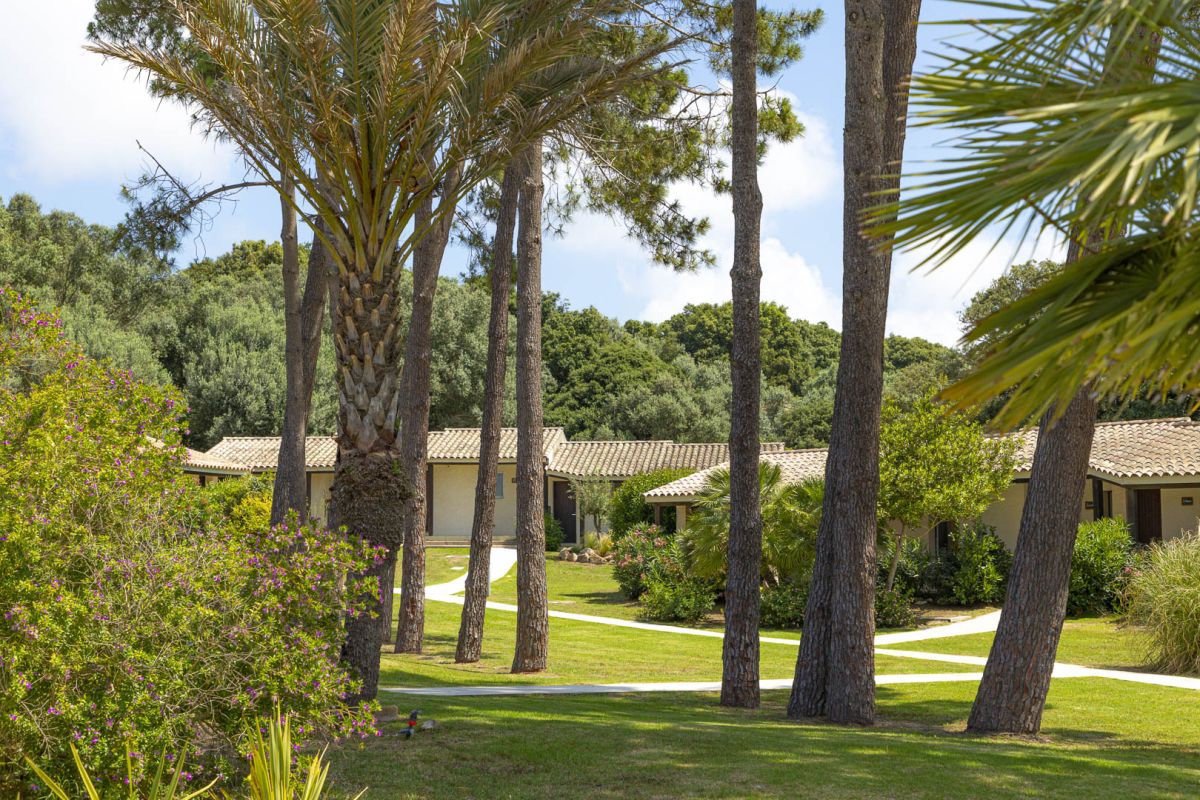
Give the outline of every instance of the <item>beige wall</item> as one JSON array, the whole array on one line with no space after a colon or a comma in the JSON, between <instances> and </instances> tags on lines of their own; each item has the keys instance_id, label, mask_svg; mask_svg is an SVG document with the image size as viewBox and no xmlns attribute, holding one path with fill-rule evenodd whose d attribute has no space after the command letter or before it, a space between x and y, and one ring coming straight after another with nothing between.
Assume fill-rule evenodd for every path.
<instances>
[{"instance_id":1,"label":"beige wall","mask_svg":"<svg viewBox=\"0 0 1200 800\"><path fill-rule=\"evenodd\" d=\"M1200 488L1162 488L1161 493L1162 525L1162 534L1163 542L1177 537L1185 532L1197 530L1197 518L1200 514ZM1192 498L1192 505L1186 507L1182 502L1183 498Z\"/></svg>"},{"instance_id":2,"label":"beige wall","mask_svg":"<svg viewBox=\"0 0 1200 800\"><path fill-rule=\"evenodd\" d=\"M477 464L433 464L433 498L432 502L433 522L431 538L438 540L469 540L473 521L474 505L478 468ZM503 497L497 496L496 503L494 536L503 539L515 536L516 501L515 496L515 464L503 463L498 466L498 485L502 475Z\"/></svg>"},{"instance_id":3,"label":"beige wall","mask_svg":"<svg viewBox=\"0 0 1200 800\"><path fill-rule=\"evenodd\" d=\"M988 508L981 517L981 521L986 525L993 527L1008 549L1012 550L1015 546L1025 499L1027 483L1013 483L1008 488L1001 499Z\"/></svg>"},{"instance_id":4,"label":"beige wall","mask_svg":"<svg viewBox=\"0 0 1200 800\"><path fill-rule=\"evenodd\" d=\"M310 495L309 500L309 512L311 519L327 522L327 515L330 498L330 490L333 479L333 472L325 473L309 473L309 480Z\"/></svg>"}]
</instances>

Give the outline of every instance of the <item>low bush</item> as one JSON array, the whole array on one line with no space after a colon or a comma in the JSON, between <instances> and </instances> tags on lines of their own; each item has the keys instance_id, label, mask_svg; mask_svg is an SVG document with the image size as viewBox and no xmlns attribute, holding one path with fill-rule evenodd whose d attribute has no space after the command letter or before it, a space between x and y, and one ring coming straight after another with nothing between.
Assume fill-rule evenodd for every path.
<instances>
[{"instance_id":1,"label":"low bush","mask_svg":"<svg viewBox=\"0 0 1200 800\"><path fill-rule=\"evenodd\" d=\"M802 627L808 594L808 585L787 583L771 586L764 586L761 591L761 601L760 610L762 626L770 628L783 628L798 629Z\"/></svg>"},{"instance_id":2,"label":"low bush","mask_svg":"<svg viewBox=\"0 0 1200 800\"><path fill-rule=\"evenodd\" d=\"M1200 533L1191 533L1151 547L1143 568L1130 574L1126 608L1130 620L1143 627L1149 647L1149 654L1155 667L1168 673L1200 673Z\"/></svg>"},{"instance_id":3,"label":"low bush","mask_svg":"<svg viewBox=\"0 0 1200 800\"><path fill-rule=\"evenodd\" d=\"M544 519L545 541L545 548L547 552L556 552L560 550L563 544L565 537L563 529L561 524L551 513L547 512Z\"/></svg>"},{"instance_id":4,"label":"low bush","mask_svg":"<svg viewBox=\"0 0 1200 800\"><path fill-rule=\"evenodd\" d=\"M875 624L877 628L910 628L916 625L917 617L912 605L912 598L909 594L896 590L878 589L875 595Z\"/></svg>"},{"instance_id":5,"label":"low bush","mask_svg":"<svg viewBox=\"0 0 1200 800\"><path fill-rule=\"evenodd\" d=\"M681 469L661 469L629 477L611 494L609 513L610 527L614 540L619 540L634 527L654 522L653 509L644 501L643 493L692 474L693 470ZM674 510L670 509L670 513L673 521Z\"/></svg>"},{"instance_id":6,"label":"low bush","mask_svg":"<svg viewBox=\"0 0 1200 800\"><path fill-rule=\"evenodd\" d=\"M613 575L624 595L631 600L636 600L644 593L650 580L665 578L664 557L678 561L678 548L673 539L657 525L637 525L616 543L613 561ZM682 575L681 566L670 567Z\"/></svg>"},{"instance_id":7,"label":"low bush","mask_svg":"<svg viewBox=\"0 0 1200 800\"><path fill-rule=\"evenodd\" d=\"M1012 557L992 528L978 524L951 531L949 547L928 563L920 582L919 596L941 603L964 605L993 604L1003 600Z\"/></svg>"},{"instance_id":8,"label":"low bush","mask_svg":"<svg viewBox=\"0 0 1200 800\"><path fill-rule=\"evenodd\" d=\"M914 537L905 536L901 542L900 556L896 571L893 589L899 592L913 596L921 595L924 584L934 566L934 559L929 553L921 540ZM879 537L877 586L881 591L886 588L888 573L892 561L896 538L885 533Z\"/></svg>"},{"instance_id":9,"label":"low bush","mask_svg":"<svg viewBox=\"0 0 1200 800\"><path fill-rule=\"evenodd\" d=\"M1107 518L1079 525L1072 557L1067 613L1073 615L1108 612L1116 609L1124 590L1125 572L1132 546L1132 542L1127 523L1117 518Z\"/></svg>"},{"instance_id":10,"label":"low bush","mask_svg":"<svg viewBox=\"0 0 1200 800\"><path fill-rule=\"evenodd\" d=\"M345 580L375 556L334 533L296 524L242 531L236 523L219 524L181 471L180 404L173 390L139 384L128 373L112 372L86 358L62 336L57 322L0 290L0 577L0 797L16 796L28 778L25 755L53 774L74 774L73 744L84 767L106 781L122 779L126 744L136 752L178 754L187 741L197 742L196 775L213 776L236 756L247 718L270 712L276 702L302 726L304 736L337 736L371 730L371 707L344 702L357 688L338 661L350 599L375 590L371 583ZM137 760L134 783L145 777L145 762ZM105 795L121 785L105 783Z\"/></svg>"},{"instance_id":11,"label":"low bush","mask_svg":"<svg viewBox=\"0 0 1200 800\"><path fill-rule=\"evenodd\" d=\"M670 579L652 578L639 599L641 617L649 621L670 622L696 622L703 618L715 605L715 590L711 582L693 578L682 578L677 577Z\"/></svg>"}]
</instances>

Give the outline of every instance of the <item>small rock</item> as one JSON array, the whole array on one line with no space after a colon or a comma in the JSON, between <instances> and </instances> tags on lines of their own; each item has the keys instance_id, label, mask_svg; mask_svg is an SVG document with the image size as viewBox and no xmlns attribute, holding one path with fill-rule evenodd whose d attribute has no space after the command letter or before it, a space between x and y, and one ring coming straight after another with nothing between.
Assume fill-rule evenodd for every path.
<instances>
[{"instance_id":1,"label":"small rock","mask_svg":"<svg viewBox=\"0 0 1200 800\"><path fill-rule=\"evenodd\" d=\"M590 548L585 548L581 554L585 558L590 560L590 559L599 555L594 549Z\"/></svg>"},{"instance_id":2,"label":"small rock","mask_svg":"<svg viewBox=\"0 0 1200 800\"><path fill-rule=\"evenodd\" d=\"M560 559L565 560L569 560L569 556L571 552L570 548L562 548L559 552Z\"/></svg>"},{"instance_id":3,"label":"small rock","mask_svg":"<svg viewBox=\"0 0 1200 800\"><path fill-rule=\"evenodd\" d=\"M431 730L437 728L438 724L436 720L428 719L430 720L425 720L420 723L420 730Z\"/></svg>"},{"instance_id":4,"label":"small rock","mask_svg":"<svg viewBox=\"0 0 1200 800\"><path fill-rule=\"evenodd\" d=\"M579 557L576 553L572 552L568 552L565 557L568 562L573 562L578 561Z\"/></svg>"},{"instance_id":5,"label":"small rock","mask_svg":"<svg viewBox=\"0 0 1200 800\"><path fill-rule=\"evenodd\" d=\"M374 718L375 724L378 725L396 721L400 719L399 711L397 706L383 706L379 711L375 713Z\"/></svg>"},{"instance_id":6,"label":"small rock","mask_svg":"<svg viewBox=\"0 0 1200 800\"><path fill-rule=\"evenodd\" d=\"M606 563L605 559L598 555L594 554L588 557L588 563L595 565L601 565Z\"/></svg>"}]
</instances>

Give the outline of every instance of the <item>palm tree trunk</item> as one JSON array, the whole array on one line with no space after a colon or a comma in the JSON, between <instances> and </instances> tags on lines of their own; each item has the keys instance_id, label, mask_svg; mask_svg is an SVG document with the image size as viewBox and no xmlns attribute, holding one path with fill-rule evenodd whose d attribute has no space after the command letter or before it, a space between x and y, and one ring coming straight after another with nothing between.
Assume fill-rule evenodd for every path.
<instances>
[{"instance_id":1,"label":"palm tree trunk","mask_svg":"<svg viewBox=\"0 0 1200 800\"><path fill-rule=\"evenodd\" d=\"M430 404L431 336L433 307L440 268L453 220L452 210L442 209L443 213L435 220L432 195L418 207L414 223L418 229L432 226L413 252L413 299L405 353L403 379L405 391L401 417L400 450L408 482L403 519L403 553L400 604L394 653L421 653L424 628L425 534L427 515L426 480ZM457 189L458 173L456 169L446 180L442 196L452 195Z\"/></svg>"},{"instance_id":2,"label":"palm tree trunk","mask_svg":"<svg viewBox=\"0 0 1200 800\"><path fill-rule=\"evenodd\" d=\"M299 290L299 255L296 210L287 197L281 197L283 263L282 269L285 321L285 404L270 521L273 526L283 522L289 511L295 511L302 521L307 519L309 509L305 447L308 419L324 320L326 292L332 266L326 246L319 236L314 237L303 294ZM292 194L290 187L284 190Z\"/></svg>"},{"instance_id":3,"label":"palm tree trunk","mask_svg":"<svg viewBox=\"0 0 1200 800\"><path fill-rule=\"evenodd\" d=\"M735 229L735 250L732 270L733 334L731 346L732 394L730 448L730 528L728 540L728 568L725 596L725 633L723 645L722 705L751 708L759 706L759 634L762 528L758 478L761 359L760 324L760 231L762 199L757 180L757 0L735 0L732 42L732 188Z\"/></svg>"},{"instance_id":4,"label":"palm tree trunk","mask_svg":"<svg viewBox=\"0 0 1200 800\"><path fill-rule=\"evenodd\" d=\"M831 722L869 724L874 720L874 605L876 516L883 354L891 262L891 242L868 238L861 229L864 213L879 202L875 192L898 189L898 179L881 177L899 172L906 130L907 82L915 56L920 0L848 0L846 4L846 117L844 133L843 331L826 476L826 493L817 544L817 556L788 714L792 718L826 715Z\"/></svg>"},{"instance_id":5,"label":"palm tree trunk","mask_svg":"<svg viewBox=\"0 0 1200 800\"><path fill-rule=\"evenodd\" d=\"M508 341L508 307L512 274L512 247L522 175L521 169L515 164L505 171L501 189L495 235L492 246L491 297L487 365L480 445L480 455L466 587L455 658L456 663L476 663L481 657L486 604L490 589L490 553L493 536L496 496L497 466L504 404Z\"/></svg>"},{"instance_id":6,"label":"palm tree trunk","mask_svg":"<svg viewBox=\"0 0 1200 800\"><path fill-rule=\"evenodd\" d=\"M1061 417L1053 422L1049 413L1042 421L1002 614L968 724L970 732L1038 733L1050 684L1057 647L1065 617L1072 556L1094 434L1098 402L1086 385L1076 394ZM1132 34L1142 47L1126 49L1120 61L1106 55L1105 81L1143 80L1156 70L1161 39L1144 25L1137 25ZM1065 263L1076 263L1085 250L1095 252L1103 248L1106 233L1092 230L1083 245L1078 234L1071 243ZM1116 239L1124 233L1119 224L1106 235Z\"/></svg>"},{"instance_id":7,"label":"palm tree trunk","mask_svg":"<svg viewBox=\"0 0 1200 800\"><path fill-rule=\"evenodd\" d=\"M540 138L527 148L519 205L517 300L517 411L518 445L516 476L517 517L516 522L518 603L516 642L512 673L541 672L547 665L548 641L548 604L545 565L544 492L541 325L542 202L544 193L541 143Z\"/></svg>"}]
</instances>

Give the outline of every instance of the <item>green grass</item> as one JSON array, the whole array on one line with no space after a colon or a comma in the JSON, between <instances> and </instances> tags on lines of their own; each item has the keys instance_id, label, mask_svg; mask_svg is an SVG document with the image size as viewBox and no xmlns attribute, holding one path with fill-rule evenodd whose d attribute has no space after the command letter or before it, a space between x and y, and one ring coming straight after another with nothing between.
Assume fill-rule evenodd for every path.
<instances>
[{"instance_id":1,"label":"green grass","mask_svg":"<svg viewBox=\"0 0 1200 800\"><path fill-rule=\"evenodd\" d=\"M871 729L788 723L783 717L786 692L767 692L762 709L752 712L719 708L713 695L649 695L419 699L424 717L436 719L439 726L406 742L390 725L382 737L331 750L333 785L347 794L367 786L366 798L666 798L670 797L861 798L1084 798L1088 800L1195 797L1200 783L1200 694L1098 679L1063 679L1053 682L1040 739L984 738L961 734L975 689L975 684L931 684L879 688L879 725Z\"/></svg>"},{"instance_id":2,"label":"green grass","mask_svg":"<svg viewBox=\"0 0 1200 800\"><path fill-rule=\"evenodd\" d=\"M462 665L452 663L462 607L442 602L426 602L425 654L419 656L383 654L380 684L386 686L595 683L718 680L721 675L721 640L717 638L648 631L551 618L549 670L533 675L510 675L515 635L516 613L490 610L486 615L483 659L478 664ZM761 651L761 673L763 678L789 678L793 673L798 649L792 645L763 643ZM879 656L876 669L881 673L968 672L978 668L930 661Z\"/></svg>"},{"instance_id":3,"label":"green grass","mask_svg":"<svg viewBox=\"0 0 1200 800\"><path fill-rule=\"evenodd\" d=\"M612 575L612 567L605 565L591 565L562 561L555 555L548 555L546 562L548 596L551 610L611 617L632 620L638 619L638 604L625 599ZM492 584L490 599L498 602L517 603L515 570L508 575Z\"/></svg>"},{"instance_id":4,"label":"green grass","mask_svg":"<svg viewBox=\"0 0 1200 800\"><path fill-rule=\"evenodd\" d=\"M1069 619L1065 623L1056 658L1060 662L1099 668L1118 669L1140 669L1145 662L1143 645L1136 629L1122 625L1113 617ZM994 637L991 632L895 645L894 649L987 657Z\"/></svg>"},{"instance_id":5,"label":"green grass","mask_svg":"<svg viewBox=\"0 0 1200 800\"><path fill-rule=\"evenodd\" d=\"M469 559L469 548L427 548L426 553L426 569L425 582L427 586L448 582L465 574ZM402 570L402 563L398 562L395 573L394 585L398 588L401 584Z\"/></svg>"}]
</instances>

